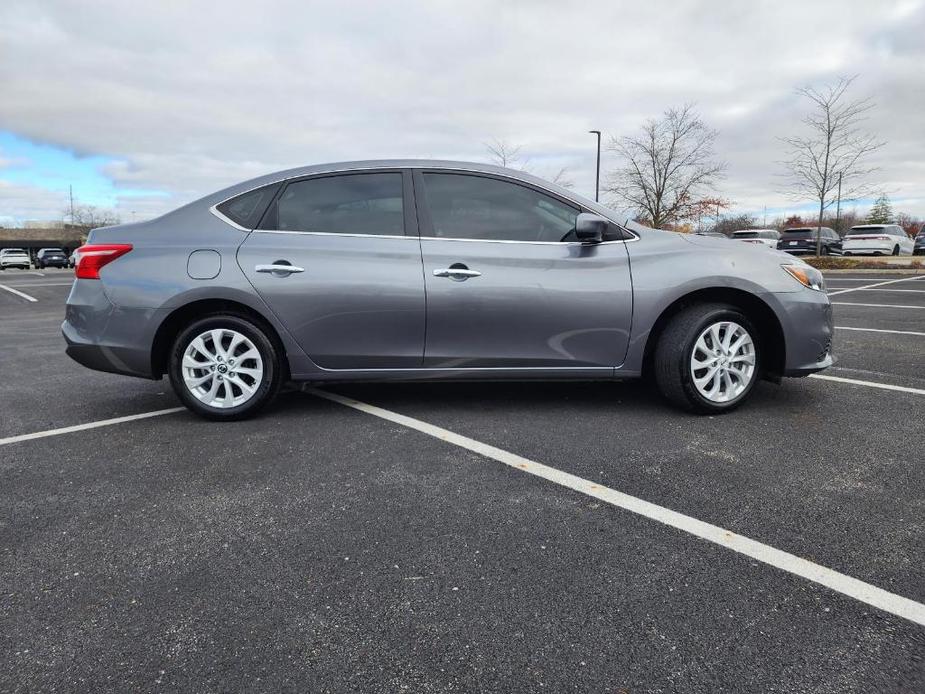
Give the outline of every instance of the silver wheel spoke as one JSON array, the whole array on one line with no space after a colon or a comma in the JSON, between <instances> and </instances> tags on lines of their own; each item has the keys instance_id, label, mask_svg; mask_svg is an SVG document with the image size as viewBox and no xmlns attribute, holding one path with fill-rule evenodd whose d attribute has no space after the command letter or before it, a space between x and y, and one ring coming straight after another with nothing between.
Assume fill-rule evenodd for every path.
<instances>
[{"instance_id":1,"label":"silver wheel spoke","mask_svg":"<svg viewBox=\"0 0 925 694\"><path fill-rule=\"evenodd\" d=\"M185 381L188 386L192 388L198 386L199 386L215 377L211 372L197 378L187 378Z\"/></svg>"},{"instance_id":2,"label":"silver wheel spoke","mask_svg":"<svg viewBox=\"0 0 925 694\"><path fill-rule=\"evenodd\" d=\"M211 404L214 399L215 399L220 383L217 379L213 379L211 386L208 391L204 393L204 395L200 399L207 404Z\"/></svg>"},{"instance_id":3,"label":"silver wheel spoke","mask_svg":"<svg viewBox=\"0 0 925 694\"><path fill-rule=\"evenodd\" d=\"M222 346L222 338L224 331L219 329L211 331L211 336L213 345L216 355L224 357L226 356L224 348Z\"/></svg>"},{"instance_id":4,"label":"silver wheel spoke","mask_svg":"<svg viewBox=\"0 0 925 694\"><path fill-rule=\"evenodd\" d=\"M205 345L201 335L191 342L190 348L206 357L211 361L214 361L215 355L214 353L209 351ZM186 354L190 355L190 349L188 349Z\"/></svg>"},{"instance_id":5,"label":"silver wheel spoke","mask_svg":"<svg viewBox=\"0 0 925 694\"><path fill-rule=\"evenodd\" d=\"M243 367L239 367L235 366L234 370L236 374L249 376L255 379L259 379L262 375L263 372L262 369L258 369Z\"/></svg>"},{"instance_id":6,"label":"silver wheel spoke","mask_svg":"<svg viewBox=\"0 0 925 694\"><path fill-rule=\"evenodd\" d=\"M243 392L249 395L254 393L257 389L247 384L239 378L233 377L229 379L234 385L239 387Z\"/></svg>"},{"instance_id":7,"label":"silver wheel spoke","mask_svg":"<svg viewBox=\"0 0 925 694\"><path fill-rule=\"evenodd\" d=\"M223 382L224 399L223 397L223 407L229 408L233 406L234 402L233 389L232 391L231 382L227 378Z\"/></svg>"},{"instance_id":8,"label":"silver wheel spoke","mask_svg":"<svg viewBox=\"0 0 925 694\"><path fill-rule=\"evenodd\" d=\"M189 355L184 355L182 365L184 368L197 369L209 368L211 361L199 361Z\"/></svg>"}]
</instances>

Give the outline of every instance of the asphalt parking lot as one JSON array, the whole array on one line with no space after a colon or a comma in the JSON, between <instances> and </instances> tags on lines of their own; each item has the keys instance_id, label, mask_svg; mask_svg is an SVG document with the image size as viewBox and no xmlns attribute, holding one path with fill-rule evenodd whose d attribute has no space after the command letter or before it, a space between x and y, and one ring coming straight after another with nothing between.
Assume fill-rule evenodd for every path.
<instances>
[{"instance_id":1,"label":"asphalt parking lot","mask_svg":"<svg viewBox=\"0 0 925 694\"><path fill-rule=\"evenodd\" d=\"M828 274L836 318L838 366L815 378L760 384L752 401L731 416L698 418L670 409L644 384L403 384L333 387L329 391L382 409L373 415L308 392L288 392L260 419L218 426L181 411L167 384L90 372L67 359L59 329L71 271L6 271L0 281L0 691L540 691L698 691L925 692L925 377L925 275ZM713 526L851 578L829 586L781 567L773 552L751 554L698 537L695 523L665 524L661 508ZM47 436L24 435L164 410L168 413ZM877 598L852 595L850 579L881 589L898 607L882 610ZM610 489L656 505L648 515L611 502ZM486 454L427 425L500 449ZM583 493L567 486L564 472L604 492Z\"/></svg>"}]
</instances>

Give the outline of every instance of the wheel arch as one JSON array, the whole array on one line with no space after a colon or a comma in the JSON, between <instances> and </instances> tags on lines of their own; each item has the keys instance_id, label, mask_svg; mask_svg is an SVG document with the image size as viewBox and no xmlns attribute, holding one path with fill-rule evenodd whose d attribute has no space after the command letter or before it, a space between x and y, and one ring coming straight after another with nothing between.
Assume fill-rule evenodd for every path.
<instances>
[{"instance_id":1,"label":"wheel arch","mask_svg":"<svg viewBox=\"0 0 925 694\"><path fill-rule=\"evenodd\" d=\"M274 344L282 357L280 366L284 371L284 380L289 379L289 367L285 345L279 333L270 321L253 308L241 302L224 298L207 298L192 301L175 308L171 312L161 323L156 332L152 343L151 356L152 377L159 378L166 373L170 349L181 330L193 321L211 314L226 313L240 316L251 320L264 330L269 338Z\"/></svg>"},{"instance_id":2,"label":"wheel arch","mask_svg":"<svg viewBox=\"0 0 925 694\"><path fill-rule=\"evenodd\" d=\"M694 290L679 297L662 310L649 332L643 354L642 369L643 373L651 373L653 355L659 339L672 318L687 307L699 303L725 303L740 309L754 324L759 333L758 338L761 348L765 377L778 382L784 370L786 361L786 343L781 323L771 306L755 294L745 290L731 287L711 287Z\"/></svg>"}]
</instances>

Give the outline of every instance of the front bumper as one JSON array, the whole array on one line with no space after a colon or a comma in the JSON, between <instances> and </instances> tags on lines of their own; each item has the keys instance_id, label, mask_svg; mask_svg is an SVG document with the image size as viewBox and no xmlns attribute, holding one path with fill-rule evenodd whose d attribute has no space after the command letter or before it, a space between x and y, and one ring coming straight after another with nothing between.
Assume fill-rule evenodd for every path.
<instances>
[{"instance_id":1,"label":"front bumper","mask_svg":"<svg viewBox=\"0 0 925 694\"><path fill-rule=\"evenodd\" d=\"M832 344L834 333L834 323L831 303L825 293L809 289L774 296L778 301L778 314L784 333L786 347L785 364L782 376L795 377L806 376L832 366L837 361L832 352Z\"/></svg>"}]
</instances>

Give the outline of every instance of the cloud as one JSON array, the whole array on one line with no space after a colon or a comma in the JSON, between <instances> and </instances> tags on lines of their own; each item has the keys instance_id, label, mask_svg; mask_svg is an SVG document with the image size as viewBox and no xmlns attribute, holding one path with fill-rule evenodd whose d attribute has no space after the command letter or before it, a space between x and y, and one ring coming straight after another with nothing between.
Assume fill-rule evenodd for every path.
<instances>
[{"instance_id":1,"label":"cloud","mask_svg":"<svg viewBox=\"0 0 925 694\"><path fill-rule=\"evenodd\" d=\"M314 3L308 2L138 3L92 2L76 7L67 1L7 0L0 9L1 80L0 127L39 142L106 159L100 170L116 188L165 192L144 202L146 215L166 210L230 183L273 170L315 162L398 156L485 159L484 143L498 137L521 144L537 174L550 175L567 166L579 192L592 193L594 156L590 127L604 130L606 137L632 132L643 120L679 103L694 101L708 122L720 129L719 155L730 164L723 192L743 210L789 204L779 190L780 137L795 130L802 108L794 87L858 72L857 93L873 95L879 106L869 122L890 144L878 154L878 186L898 197L923 199L925 150L920 124L925 105L923 65L923 2L864 0L851 3L783 0L773 3L710 2L588 3L471 1ZM605 151L604 170L614 163Z\"/></svg>"}]
</instances>

